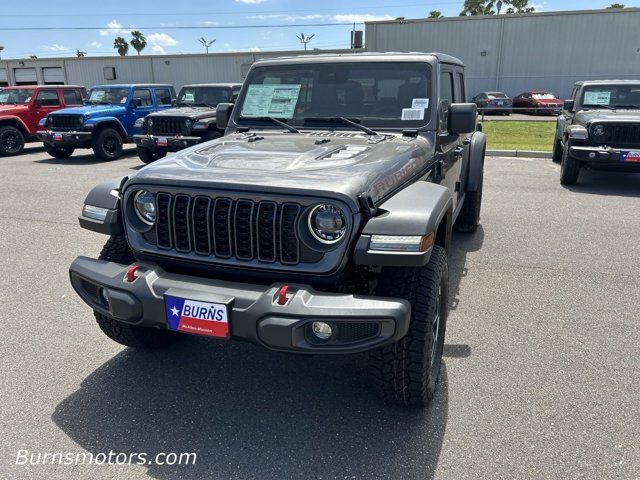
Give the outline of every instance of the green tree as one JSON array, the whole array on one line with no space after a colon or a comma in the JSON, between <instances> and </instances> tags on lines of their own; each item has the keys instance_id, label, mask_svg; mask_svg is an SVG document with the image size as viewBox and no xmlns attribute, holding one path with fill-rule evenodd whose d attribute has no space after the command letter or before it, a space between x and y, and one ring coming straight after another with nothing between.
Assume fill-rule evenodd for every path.
<instances>
[{"instance_id":1,"label":"green tree","mask_svg":"<svg viewBox=\"0 0 640 480\"><path fill-rule=\"evenodd\" d=\"M529 5L527 0L504 0L504 3L511 5L507 8L506 13L512 14L517 13L528 13L535 12L535 7Z\"/></svg>"},{"instance_id":2,"label":"green tree","mask_svg":"<svg viewBox=\"0 0 640 480\"><path fill-rule=\"evenodd\" d=\"M619 3L614 3L607 7L607 9L622 9L627 7L623 4Z\"/></svg>"},{"instance_id":3,"label":"green tree","mask_svg":"<svg viewBox=\"0 0 640 480\"><path fill-rule=\"evenodd\" d=\"M429 14L428 18L442 18L443 16L441 12L437 10L432 10L434 11L430 11Z\"/></svg>"},{"instance_id":4,"label":"green tree","mask_svg":"<svg viewBox=\"0 0 640 480\"><path fill-rule=\"evenodd\" d=\"M129 49L129 45L127 41L122 37L117 37L114 41L113 47L117 50L119 55L122 56L126 56L128 53Z\"/></svg>"},{"instance_id":5,"label":"green tree","mask_svg":"<svg viewBox=\"0 0 640 480\"><path fill-rule=\"evenodd\" d=\"M146 37L139 31L136 30L131 32L132 38L130 42L131 46L136 50L138 55L140 55L140 52L145 48L147 44Z\"/></svg>"},{"instance_id":6,"label":"green tree","mask_svg":"<svg viewBox=\"0 0 640 480\"><path fill-rule=\"evenodd\" d=\"M465 0L464 4L463 9L460 13L460 16L490 15L495 14L494 5L495 2L492 0Z\"/></svg>"}]
</instances>

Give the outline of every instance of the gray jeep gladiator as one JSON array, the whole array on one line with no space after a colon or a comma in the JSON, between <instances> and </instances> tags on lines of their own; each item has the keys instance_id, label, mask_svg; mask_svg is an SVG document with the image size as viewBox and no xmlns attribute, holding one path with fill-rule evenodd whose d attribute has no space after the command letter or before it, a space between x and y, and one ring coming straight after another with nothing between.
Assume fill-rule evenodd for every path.
<instances>
[{"instance_id":1,"label":"gray jeep gladiator","mask_svg":"<svg viewBox=\"0 0 640 480\"><path fill-rule=\"evenodd\" d=\"M164 157L169 152L175 152L200 143L221 137L224 133L224 129L219 128L216 123L216 108L219 103L234 103L242 84L195 84L182 87L171 109L160 111L147 115L141 123L142 133L133 136L139 158L147 164Z\"/></svg>"},{"instance_id":2,"label":"gray jeep gladiator","mask_svg":"<svg viewBox=\"0 0 640 480\"><path fill-rule=\"evenodd\" d=\"M564 185L574 185L578 180L581 168L589 168L595 170L605 170L635 172L640 172L640 80L600 80L579 82L574 85L570 99L566 100L562 113L557 121L553 152L553 161L561 164L560 182Z\"/></svg>"},{"instance_id":3,"label":"gray jeep gladiator","mask_svg":"<svg viewBox=\"0 0 640 480\"><path fill-rule=\"evenodd\" d=\"M131 176L102 183L89 192L79 221L82 227L110 236L98 259L79 257L70 266L70 280L77 293L92 309L103 332L116 342L132 347L151 348L169 345L183 333L254 342L276 351L301 354L349 354L368 351L373 381L385 399L406 406L425 406L433 398L439 376L448 310L448 257L452 228L471 233L478 227L482 195L485 137L478 129L476 105L464 103L464 66L458 59L442 54L350 54L272 59L256 62L250 70L234 108L229 104L217 105L217 123L226 127L226 136L185 150L145 167Z\"/></svg>"}]
</instances>

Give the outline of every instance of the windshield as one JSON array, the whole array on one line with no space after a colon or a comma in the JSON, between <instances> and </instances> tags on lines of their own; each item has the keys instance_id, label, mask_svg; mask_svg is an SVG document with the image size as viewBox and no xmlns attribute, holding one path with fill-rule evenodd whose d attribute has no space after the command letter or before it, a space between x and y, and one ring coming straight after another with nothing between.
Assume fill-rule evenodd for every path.
<instances>
[{"instance_id":1,"label":"windshield","mask_svg":"<svg viewBox=\"0 0 640 480\"><path fill-rule=\"evenodd\" d=\"M90 90L88 98L86 101L89 104L105 104L109 105L120 104L126 104L129 93L129 89L123 88L95 88Z\"/></svg>"},{"instance_id":2,"label":"windshield","mask_svg":"<svg viewBox=\"0 0 640 480\"><path fill-rule=\"evenodd\" d=\"M218 103L223 103L230 102L232 97L232 92L230 88L226 87L183 87L180 92L177 99L177 105L200 106L212 106L216 107Z\"/></svg>"},{"instance_id":3,"label":"windshield","mask_svg":"<svg viewBox=\"0 0 640 480\"><path fill-rule=\"evenodd\" d=\"M536 93L532 94L533 99L540 100L553 100L557 98L554 94L550 93Z\"/></svg>"},{"instance_id":4,"label":"windshield","mask_svg":"<svg viewBox=\"0 0 640 480\"><path fill-rule=\"evenodd\" d=\"M30 102L34 94L34 89L10 89L8 88L0 90L0 104L25 104Z\"/></svg>"},{"instance_id":5,"label":"windshield","mask_svg":"<svg viewBox=\"0 0 640 480\"><path fill-rule=\"evenodd\" d=\"M342 117L357 121L370 127L415 128L427 124L429 119L431 83L431 67L424 63L385 62L355 63L342 63L296 64L289 65L256 67L251 71L245 83L246 86L235 110L241 124L251 123L269 117L285 120L292 126L318 126L323 119Z\"/></svg>"},{"instance_id":6,"label":"windshield","mask_svg":"<svg viewBox=\"0 0 640 480\"><path fill-rule=\"evenodd\" d=\"M612 107L621 106L629 108L640 108L640 84L636 85L614 85L586 87L583 92L582 103L583 107Z\"/></svg>"}]
</instances>

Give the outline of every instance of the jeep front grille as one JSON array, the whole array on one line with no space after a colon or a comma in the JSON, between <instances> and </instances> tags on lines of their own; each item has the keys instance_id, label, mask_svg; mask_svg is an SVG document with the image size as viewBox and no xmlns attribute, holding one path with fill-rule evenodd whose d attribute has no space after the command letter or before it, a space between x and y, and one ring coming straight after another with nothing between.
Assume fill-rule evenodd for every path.
<instances>
[{"instance_id":1,"label":"jeep front grille","mask_svg":"<svg viewBox=\"0 0 640 480\"><path fill-rule=\"evenodd\" d=\"M633 145L635 146L640 145L640 124L627 123L629 124L605 124L608 130L608 134L605 140L596 143L606 144L614 146L617 145Z\"/></svg>"},{"instance_id":2,"label":"jeep front grille","mask_svg":"<svg viewBox=\"0 0 640 480\"><path fill-rule=\"evenodd\" d=\"M49 116L49 121L48 125L54 129L66 129L68 130L77 128L82 125L82 116L76 115L57 114Z\"/></svg>"},{"instance_id":3,"label":"jeep front grille","mask_svg":"<svg viewBox=\"0 0 640 480\"><path fill-rule=\"evenodd\" d=\"M185 135L189 133L189 132L185 125L186 118L182 117L153 117L153 125L149 127L149 133L156 135L177 135L181 134Z\"/></svg>"},{"instance_id":4,"label":"jeep front grille","mask_svg":"<svg viewBox=\"0 0 640 480\"><path fill-rule=\"evenodd\" d=\"M193 196L182 194L157 193L157 219L155 241L160 250L182 253L194 253L198 255L220 259L255 260L265 263L277 262L292 265L305 261L320 261L322 254L310 250L300 242L297 231L297 224L303 208L295 203L277 203L273 201L256 201L245 199L232 199L223 197Z\"/></svg>"}]
</instances>

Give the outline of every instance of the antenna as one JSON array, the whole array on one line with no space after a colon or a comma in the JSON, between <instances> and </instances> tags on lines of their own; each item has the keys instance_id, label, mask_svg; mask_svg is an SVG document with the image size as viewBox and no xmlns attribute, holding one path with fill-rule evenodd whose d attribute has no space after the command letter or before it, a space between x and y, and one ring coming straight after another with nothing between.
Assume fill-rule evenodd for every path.
<instances>
[{"instance_id":1,"label":"antenna","mask_svg":"<svg viewBox=\"0 0 640 480\"><path fill-rule=\"evenodd\" d=\"M208 41L203 37L201 37L198 41L202 44L205 49L207 54L209 53L209 49L212 44L217 40L215 39Z\"/></svg>"},{"instance_id":2,"label":"antenna","mask_svg":"<svg viewBox=\"0 0 640 480\"><path fill-rule=\"evenodd\" d=\"M299 34L301 35L296 35L296 36L300 42L304 45L304 50L307 51L307 46L310 41L314 38L315 34L311 34L313 35L307 37L304 33Z\"/></svg>"}]
</instances>

